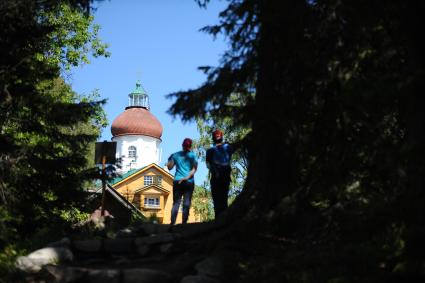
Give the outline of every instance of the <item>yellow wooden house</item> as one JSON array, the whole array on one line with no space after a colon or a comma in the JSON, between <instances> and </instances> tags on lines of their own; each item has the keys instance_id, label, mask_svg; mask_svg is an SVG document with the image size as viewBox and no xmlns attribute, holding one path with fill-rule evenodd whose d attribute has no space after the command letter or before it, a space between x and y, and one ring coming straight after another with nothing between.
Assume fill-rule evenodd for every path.
<instances>
[{"instance_id":1,"label":"yellow wooden house","mask_svg":"<svg viewBox=\"0 0 425 283\"><path fill-rule=\"evenodd\" d=\"M154 163L138 169L134 169L111 181L110 184L118 193L130 203L134 205L147 218L153 217L157 219L159 223L166 224L170 223L172 203L173 203L173 194L172 189L174 176L166 170ZM191 223L200 221L200 217L195 214L193 209L191 207L188 222ZM176 223L178 224L182 222L182 211L180 207Z\"/></svg>"}]
</instances>

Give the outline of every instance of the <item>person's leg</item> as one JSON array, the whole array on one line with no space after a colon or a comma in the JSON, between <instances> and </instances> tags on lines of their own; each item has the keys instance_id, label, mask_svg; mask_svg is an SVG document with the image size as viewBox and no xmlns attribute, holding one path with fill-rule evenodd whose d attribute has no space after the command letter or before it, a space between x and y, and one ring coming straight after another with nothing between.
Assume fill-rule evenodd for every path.
<instances>
[{"instance_id":1,"label":"person's leg","mask_svg":"<svg viewBox=\"0 0 425 283\"><path fill-rule=\"evenodd\" d=\"M220 208L219 199L219 187L218 178L216 178L213 176L212 175L210 182L212 199L213 201L213 205L215 217L217 217L219 213L219 206Z\"/></svg>"},{"instance_id":2,"label":"person's leg","mask_svg":"<svg viewBox=\"0 0 425 283\"><path fill-rule=\"evenodd\" d=\"M216 217L220 215L225 209L227 204L227 199L225 191L223 179L219 179L217 182L216 197L217 208L216 209Z\"/></svg>"},{"instance_id":3,"label":"person's leg","mask_svg":"<svg viewBox=\"0 0 425 283\"><path fill-rule=\"evenodd\" d=\"M227 209L228 205L228 194L230 183L230 168L221 168L220 173L220 178L218 178L214 181L215 193L214 192L215 198L214 206L215 208L215 215L216 217L220 215L223 211Z\"/></svg>"},{"instance_id":4,"label":"person's leg","mask_svg":"<svg viewBox=\"0 0 425 283\"><path fill-rule=\"evenodd\" d=\"M183 197L183 216L182 223L186 224L189 216L191 201L194 189L194 183L191 183L186 181L182 183Z\"/></svg>"},{"instance_id":5,"label":"person's leg","mask_svg":"<svg viewBox=\"0 0 425 283\"><path fill-rule=\"evenodd\" d=\"M222 205L223 211L227 209L228 207L228 195L230 187L231 177L231 169L229 168L225 170L224 174L223 172L222 183L222 197L221 195L222 201Z\"/></svg>"},{"instance_id":6,"label":"person's leg","mask_svg":"<svg viewBox=\"0 0 425 283\"><path fill-rule=\"evenodd\" d=\"M183 193L182 186L176 182L174 182L173 185L173 203L171 213L171 225L174 225L176 221L177 216Z\"/></svg>"}]
</instances>

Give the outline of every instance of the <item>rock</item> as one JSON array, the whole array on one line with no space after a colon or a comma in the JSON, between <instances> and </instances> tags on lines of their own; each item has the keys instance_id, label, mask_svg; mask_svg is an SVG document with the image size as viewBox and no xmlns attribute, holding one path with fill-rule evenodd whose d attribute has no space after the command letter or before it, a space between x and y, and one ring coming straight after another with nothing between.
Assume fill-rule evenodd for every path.
<instances>
[{"instance_id":1,"label":"rock","mask_svg":"<svg viewBox=\"0 0 425 283\"><path fill-rule=\"evenodd\" d=\"M89 282L98 283L119 283L120 281L120 272L119 270L111 269L100 269L98 270L89 270L88 273L90 280Z\"/></svg>"},{"instance_id":2,"label":"rock","mask_svg":"<svg viewBox=\"0 0 425 283\"><path fill-rule=\"evenodd\" d=\"M160 247L160 252L166 254L170 253L172 249L173 245L172 243L164 243L166 244L161 244Z\"/></svg>"},{"instance_id":3,"label":"rock","mask_svg":"<svg viewBox=\"0 0 425 283\"><path fill-rule=\"evenodd\" d=\"M214 233L219 231L221 226L222 225L216 221L220 221L218 220L213 221L215 222L197 223L192 223L184 225L175 225L173 231L174 232L180 234L181 237L187 239L200 237L198 235Z\"/></svg>"},{"instance_id":4,"label":"rock","mask_svg":"<svg viewBox=\"0 0 425 283\"><path fill-rule=\"evenodd\" d=\"M48 247L41 249L37 250L24 257L18 257L16 263L16 267L24 271L29 272L36 272L40 270L42 266L49 264L57 264L72 261L73 259L73 255L71 251L67 248L53 247Z\"/></svg>"},{"instance_id":5,"label":"rock","mask_svg":"<svg viewBox=\"0 0 425 283\"><path fill-rule=\"evenodd\" d=\"M172 282L172 278L167 274L161 271L154 270L150 269L146 269L140 268L142 269L129 269L123 270L123 278L122 283L167 283Z\"/></svg>"},{"instance_id":6,"label":"rock","mask_svg":"<svg viewBox=\"0 0 425 283\"><path fill-rule=\"evenodd\" d=\"M149 253L150 249L149 245L141 245L139 246L138 246L137 250L139 255L141 256L145 256Z\"/></svg>"},{"instance_id":7,"label":"rock","mask_svg":"<svg viewBox=\"0 0 425 283\"><path fill-rule=\"evenodd\" d=\"M196 264L195 268L198 274L198 275L210 277L215 277L220 278L223 274L223 270L224 272L222 261L217 257L211 256L200 262Z\"/></svg>"},{"instance_id":8,"label":"rock","mask_svg":"<svg viewBox=\"0 0 425 283\"><path fill-rule=\"evenodd\" d=\"M27 257L25 256L19 256L16 260L15 264L16 268L28 273L35 273L39 272L42 268L41 266L37 264Z\"/></svg>"},{"instance_id":9,"label":"rock","mask_svg":"<svg viewBox=\"0 0 425 283\"><path fill-rule=\"evenodd\" d=\"M68 267L47 265L45 268L50 274L54 276L55 282L66 283L80 282L103 283L120 283L120 274L119 270L111 269L92 269L73 267Z\"/></svg>"},{"instance_id":10,"label":"rock","mask_svg":"<svg viewBox=\"0 0 425 283\"><path fill-rule=\"evenodd\" d=\"M144 223L141 227L146 235L150 235L158 233L157 232L157 225L156 225L152 223Z\"/></svg>"},{"instance_id":11,"label":"rock","mask_svg":"<svg viewBox=\"0 0 425 283\"><path fill-rule=\"evenodd\" d=\"M156 232L159 234L167 233L168 232L170 228L170 224L158 224L157 227Z\"/></svg>"},{"instance_id":12,"label":"rock","mask_svg":"<svg viewBox=\"0 0 425 283\"><path fill-rule=\"evenodd\" d=\"M61 239L61 240L47 244L46 247L58 247L69 248L71 244L71 240L69 238L65 237Z\"/></svg>"},{"instance_id":13,"label":"rock","mask_svg":"<svg viewBox=\"0 0 425 283\"><path fill-rule=\"evenodd\" d=\"M102 241L97 239L94 239L90 240L81 240L75 241L73 242L73 246L76 250L84 252L98 252L101 250L102 246Z\"/></svg>"},{"instance_id":14,"label":"rock","mask_svg":"<svg viewBox=\"0 0 425 283\"><path fill-rule=\"evenodd\" d=\"M132 261L128 258L123 256L121 257L119 257L115 259L115 264L121 265L126 264L132 263L130 262Z\"/></svg>"},{"instance_id":15,"label":"rock","mask_svg":"<svg viewBox=\"0 0 425 283\"><path fill-rule=\"evenodd\" d=\"M84 280L82 280L86 275L87 271L86 269L78 268L67 267L59 266L47 265L43 268L55 278L55 282L65 283L80 282Z\"/></svg>"},{"instance_id":16,"label":"rock","mask_svg":"<svg viewBox=\"0 0 425 283\"><path fill-rule=\"evenodd\" d=\"M135 233L136 232L129 228L125 228L120 230L117 232L117 237L124 238L128 238L134 236Z\"/></svg>"},{"instance_id":17,"label":"rock","mask_svg":"<svg viewBox=\"0 0 425 283\"><path fill-rule=\"evenodd\" d=\"M120 254L125 253L132 253L134 252L134 248L133 239L131 238L118 238L116 239L105 239L104 242L104 250L109 253L116 253Z\"/></svg>"},{"instance_id":18,"label":"rock","mask_svg":"<svg viewBox=\"0 0 425 283\"><path fill-rule=\"evenodd\" d=\"M70 249L57 247L45 247L47 248L40 249L33 252L28 255L27 257L36 262L42 263L46 262L46 264L50 262L59 263L69 262L73 260L74 256Z\"/></svg>"},{"instance_id":19,"label":"rock","mask_svg":"<svg viewBox=\"0 0 425 283\"><path fill-rule=\"evenodd\" d=\"M165 234L160 234L147 237L137 238L135 241L135 242L137 246L142 245L147 245L163 243L167 243L172 242L174 241L174 237L173 234L169 233L163 233Z\"/></svg>"},{"instance_id":20,"label":"rock","mask_svg":"<svg viewBox=\"0 0 425 283\"><path fill-rule=\"evenodd\" d=\"M191 276L186 276L179 282L182 283L219 283L222 281L217 280L217 279L205 276L199 275L189 275Z\"/></svg>"}]
</instances>

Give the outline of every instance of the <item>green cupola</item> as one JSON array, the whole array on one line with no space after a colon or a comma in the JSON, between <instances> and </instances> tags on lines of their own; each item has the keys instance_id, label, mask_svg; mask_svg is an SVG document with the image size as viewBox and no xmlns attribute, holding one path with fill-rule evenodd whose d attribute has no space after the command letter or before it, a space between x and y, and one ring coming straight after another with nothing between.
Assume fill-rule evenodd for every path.
<instances>
[{"instance_id":1,"label":"green cupola","mask_svg":"<svg viewBox=\"0 0 425 283\"><path fill-rule=\"evenodd\" d=\"M142 107L148 110L149 110L150 106L149 105L149 97L139 81L137 81L136 84L136 88L128 95L129 97L129 103L128 107Z\"/></svg>"}]
</instances>

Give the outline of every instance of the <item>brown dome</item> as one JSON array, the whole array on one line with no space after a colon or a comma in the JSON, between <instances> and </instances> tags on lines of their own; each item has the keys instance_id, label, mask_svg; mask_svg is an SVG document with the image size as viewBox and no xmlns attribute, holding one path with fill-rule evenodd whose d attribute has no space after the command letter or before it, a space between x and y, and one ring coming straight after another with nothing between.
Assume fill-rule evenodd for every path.
<instances>
[{"instance_id":1,"label":"brown dome","mask_svg":"<svg viewBox=\"0 0 425 283\"><path fill-rule=\"evenodd\" d=\"M160 139L162 135L163 128L159 120L146 109L143 107L132 106L134 107L127 107L125 111L118 116L112 123L111 130L113 137L127 135L142 135L149 136Z\"/></svg>"}]
</instances>

